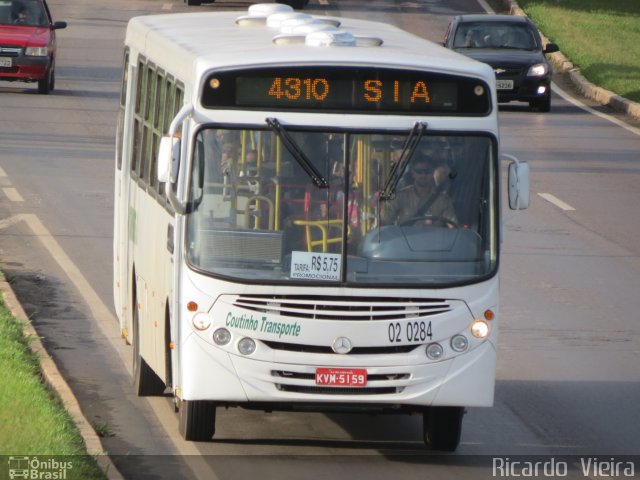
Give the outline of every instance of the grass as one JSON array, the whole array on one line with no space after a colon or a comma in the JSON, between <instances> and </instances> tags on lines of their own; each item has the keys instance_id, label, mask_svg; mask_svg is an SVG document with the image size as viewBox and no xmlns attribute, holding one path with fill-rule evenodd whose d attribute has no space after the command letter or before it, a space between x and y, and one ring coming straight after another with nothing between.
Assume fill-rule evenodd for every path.
<instances>
[{"instance_id":1,"label":"grass","mask_svg":"<svg viewBox=\"0 0 640 480\"><path fill-rule=\"evenodd\" d=\"M37 456L39 461L44 462L49 458L72 463L72 467L68 470L66 478L101 479L106 478L91 456L87 455L82 438L60 401L45 385L42 381L38 359L28 348L28 340L23 336L24 325L14 318L0 298L0 456ZM2 465L0 473L6 473ZM45 472L46 468L41 466L40 471Z\"/></svg>"},{"instance_id":2,"label":"grass","mask_svg":"<svg viewBox=\"0 0 640 480\"><path fill-rule=\"evenodd\" d=\"M95 423L91 423L93 428L99 436L104 438L107 437L111 437L115 435L107 423L101 422L97 422Z\"/></svg>"},{"instance_id":3,"label":"grass","mask_svg":"<svg viewBox=\"0 0 640 480\"><path fill-rule=\"evenodd\" d=\"M540 31L553 42L558 44L562 52L580 71L591 82L636 102L640 102L640 0L517 0L518 4L534 22Z\"/></svg>"}]
</instances>

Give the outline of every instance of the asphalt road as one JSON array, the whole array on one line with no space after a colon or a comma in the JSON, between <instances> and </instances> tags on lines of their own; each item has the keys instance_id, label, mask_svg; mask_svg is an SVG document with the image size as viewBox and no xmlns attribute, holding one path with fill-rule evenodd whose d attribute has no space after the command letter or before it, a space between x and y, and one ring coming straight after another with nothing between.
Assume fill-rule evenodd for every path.
<instances>
[{"instance_id":1,"label":"asphalt road","mask_svg":"<svg viewBox=\"0 0 640 480\"><path fill-rule=\"evenodd\" d=\"M124 32L128 18L137 14L188 9L178 0L117 0L110 2L53 0L49 3L57 20L67 20L70 27L59 32L57 88L50 96L39 96L32 85L0 83L0 264L49 350L78 397L86 417L112 434L102 440L126 478L404 478L492 478L492 457L539 454L545 459L573 454L572 460L640 454L637 426L640 422L640 213L640 130L603 116L601 108L589 111L556 93L550 114L539 114L517 104L501 107L502 150L529 162L533 173L530 210L505 214L502 266L502 318L495 406L490 409L472 409L466 414L461 445L455 456L427 456L421 442L421 418L249 412L235 409L220 412L214 443L185 443L177 436L177 419L168 399L139 399L132 394L130 375L131 349L120 340L112 305L113 150ZM452 15L465 11L484 11L474 0L382 1L349 0L322 2L313 0L308 13L351 15L392 22L417 34L439 42ZM245 9L250 2L220 1L201 10ZM570 474L583 479L581 470Z\"/></svg>"}]
</instances>

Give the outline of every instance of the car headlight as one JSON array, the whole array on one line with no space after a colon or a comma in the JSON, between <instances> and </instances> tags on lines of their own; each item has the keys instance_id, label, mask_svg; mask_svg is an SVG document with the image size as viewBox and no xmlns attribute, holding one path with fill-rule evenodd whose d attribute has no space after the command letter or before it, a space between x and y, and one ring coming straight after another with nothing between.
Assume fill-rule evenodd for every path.
<instances>
[{"instance_id":1,"label":"car headlight","mask_svg":"<svg viewBox=\"0 0 640 480\"><path fill-rule=\"evenodd\" d=\"M527 73L527 76L532 76L539 77L547 75L548 71L549 71L547 66L548 65L540 63L542 64L537 64L530 67Z\"/></svg>"},{"instance_id":2,"label":"car headlight","mask_svg":"<svg viewBox=\"0 0 640 480\"><path fill-rule=\"evenodd\" d=\"M48 56L48 46L41 46L39 47L26 47L25 51L25 55L28 56Z\"/></svg>"}]
</instances>

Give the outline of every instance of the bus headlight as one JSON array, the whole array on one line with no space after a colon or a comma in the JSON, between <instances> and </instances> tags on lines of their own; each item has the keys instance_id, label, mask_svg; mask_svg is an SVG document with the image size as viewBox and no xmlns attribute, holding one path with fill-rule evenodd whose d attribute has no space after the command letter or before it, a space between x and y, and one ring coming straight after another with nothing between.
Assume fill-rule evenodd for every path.
<instances>
[{"instance_id":1,"label":"bus headlight","mask_svg":"<svg viewBox=\"0 0 640 480\"><path fill-rule=\"evenodd\" d=\"M204 313L205 312L201 312L194 315L192 319L192 323L195 329L201 331L207 330L211 325L211 321L208 314Z\"/></svg>"},{"instance_id":2,"label":"bus headlight","mask_svg":"<svg viewBox=\"0 0 640 480\"><path fill-rule=\"evenodd\" d=\"M426 353L427 357L431 360L437 360L441 358L443 356L444 352L443 347L438 343L432 343L426 346Z\"/></svg>"},{"instance_id":3,"label":"bus headlight","mask_svg":"<svg viewBox=\"0 0 640 480\"><path fill-rule=\"evenodd\" d=\"M485 321L481 320L475 320L471 326L471 332L474 337L481 339L485 338L489 332L489 325Z\"/></svg>"},{"instance_id":4,"label":"bus headlight","mask_svg":"<svg viewBox=\"0 0 640 480\"><path fill-rule=\"evenodd\" d=\"M467 337L461 334L459 334L452 337L450 341L451 348L455 351L460 353L465 351L468 347L469 343Z\"/></svg>"},{"instance_id":5,"label":"bus headlight","mask_svg":"<svg viewBox=\"0 0 640 480\"><path fill-rule=\"evenodd\" d=\"M213 335L213 339L216 344L222 346L226 345L230 342L231 338L231 333L225 328L219 328L214 331Z\"/></svg>"},{"instance_id":6,"label":"bus headlight","mask_svg":"<svg viewBox=\"0 0 640 480\"><path fill-rule=\"evenodd\" d=\"M253 353L256 349L256 344L254 340L250 338L246 337L239 341L237 348L241 354L245 355L249 355Z\"/></svg>"}]
</instances>

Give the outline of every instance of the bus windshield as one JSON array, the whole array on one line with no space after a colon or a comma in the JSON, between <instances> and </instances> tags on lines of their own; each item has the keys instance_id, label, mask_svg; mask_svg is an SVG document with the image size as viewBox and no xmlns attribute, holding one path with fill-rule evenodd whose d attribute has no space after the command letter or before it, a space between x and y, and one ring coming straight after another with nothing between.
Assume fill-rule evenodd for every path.
<instances>
[{"instance_id":1,"label":"bus windshield","mask_svg":"<svg viewBox=\"0 0 640 480\"><path fill-rule=\"evenodd\" d=\"M425 132L410 149L405 148L410 132L322 131L288 127L283 134L265 124L265 128L245 129L211 126L200 129L194 143L189 192L186 243L186 254L189 265L200 272L246 283L330 283L343 285L444 286L474 282L494 273L497 265L498 219L496 138L484 134L468 135Z\"/></svg>"}]
</instances>

